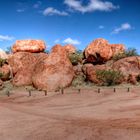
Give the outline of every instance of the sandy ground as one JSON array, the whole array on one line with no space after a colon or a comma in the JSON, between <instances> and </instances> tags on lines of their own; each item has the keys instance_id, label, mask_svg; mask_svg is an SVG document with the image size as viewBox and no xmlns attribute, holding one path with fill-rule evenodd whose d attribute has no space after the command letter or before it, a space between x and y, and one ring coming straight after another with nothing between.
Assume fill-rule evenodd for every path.
<instances>
[{"instance_id":1,"label":"sandy ground","mask_svg":"<svg viewBox=\"0 0 140 140\"><path fill-rule=\"evenodd\" d=\"M49 96L44 96L44 93L33 92L32 96L28 98L28 93L24 91L14 91L13 95L9 97L3 96L0 97L0 140L140 140L140 89L130 90L132 91L128 93L125 89L120 89L114 94L111 88L106 90L102 90L101 93L98 93L94 90L82 90L80 94L76 91L71 91L67 90L63 95L58 92L54 93L49 93Z\"/></svg>"}]
</instances>

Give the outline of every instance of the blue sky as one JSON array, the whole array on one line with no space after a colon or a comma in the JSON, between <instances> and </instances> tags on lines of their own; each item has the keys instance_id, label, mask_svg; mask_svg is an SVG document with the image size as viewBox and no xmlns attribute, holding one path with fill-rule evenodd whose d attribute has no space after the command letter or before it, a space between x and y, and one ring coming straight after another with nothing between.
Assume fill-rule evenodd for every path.
<instances>
[{"instance_id":1,"label":"blue sky","mask_svg":"<svg viewBox=\"0 0 140 140\"><path fill-rule=\"evenodd\" d=\"M41 39L45 41L49 50L54 44L58 43L63 45L69 43L73 44L79 49L83 49L93 40L97 38L103 38L107 39L111 43L124 43L127 47L136 48L140 54L140 1L138 0L1 0L0 3L0 48L5 49L9 46L12 46L16 40L23 39Z\"/></svg>"}]
</instances>

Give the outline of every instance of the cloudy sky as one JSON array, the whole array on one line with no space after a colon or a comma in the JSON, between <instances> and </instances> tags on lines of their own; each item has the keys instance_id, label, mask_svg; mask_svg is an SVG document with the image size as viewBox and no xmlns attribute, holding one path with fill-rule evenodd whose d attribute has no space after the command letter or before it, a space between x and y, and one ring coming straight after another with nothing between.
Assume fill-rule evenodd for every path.
<instances>
[{"instance_id":1,"label":"cloudy sky","mask_svg":"<svg viewBox=\"0 0 140 140\"><path fill-rule=\"evenodd\" d=\"M65 44L70 43L74 45L79 49L83 49L93 40L97 38L104 38L110 41L110 43L124 43L127 47L136 48L140 53L140 1L138 0L0 0L0 48L5 49L13 44L16 40L21 39L43 39L46 43L49 50L55 43Z\"/></svg>"}]
</instances>

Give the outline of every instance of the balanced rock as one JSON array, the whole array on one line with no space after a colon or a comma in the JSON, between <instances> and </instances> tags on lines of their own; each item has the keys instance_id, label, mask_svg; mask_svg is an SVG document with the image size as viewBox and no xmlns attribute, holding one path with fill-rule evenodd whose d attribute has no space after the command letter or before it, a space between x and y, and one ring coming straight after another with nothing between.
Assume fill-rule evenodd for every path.
<instances>
[{"instance_id":1,"label":"balanced rock","mask_svg":"<svg viewBox=\"0 0 140 140\"><path fill-rule=\"evenodd\" d=\"M140 76L140 57L136 56L131 56L133 57L129 57L121 59L117 61L113 64L113 68L117 70L121 71L124 76L125 83L126 82L136 83L136 78L139 74Z\"/></svg>"},{"instance_id":2,"label":"balanced rock","mask_svg":"<svg viewBox=\"0 0 140 140\"><path fill-rule=\"evenodd\" d=\"M125 49L124 45L120 44L109 44L109 42L107 40L100 38L93 41L93 42L89 44L87 48L86 48L84 52L85 56L87 62L95 63L99 64L97 63L102 63L111 59L115 54L123 52Z\"/></svg>"},{"instance_id":3,"label":"balanced rock","mask_svg":"<svg viewBox=\"0 0 140 140\"><path fill-rule=\"evenodd\" d=\"M44 41L40 40L17 40L15 44L13 45L12 50L13 53L18 52L33 52L31 53L43 52L44 51L46 47Z\"/></svg>"},{"instance_id":4,"label":"balanced rock","mask_svg":"<svg viewBox=\"0 0 140 140\"><path fill-rule=\"evenodd\" d=\"M65 49L68 54L71 54L76 52L76 48L72 45L70 44L68 44L64 46Z\"/></svg>"},{"instance_id":5,"label":"balanced rock","mask_svg":"<svg viewBox=\"0 0 140 140\"><path fill-rule=\"evenodd\" d=\"M51 52L48 57L42 60L38 61L34 70L33 77L32 76L33 84L37 89L42 90L52 91L57 90L60 88L66 87L70 85L73 79L74 75L73 67L69 59L68 59L66 50L60 45L57 45L53 47Z\"/></svg>"}]
</instances>

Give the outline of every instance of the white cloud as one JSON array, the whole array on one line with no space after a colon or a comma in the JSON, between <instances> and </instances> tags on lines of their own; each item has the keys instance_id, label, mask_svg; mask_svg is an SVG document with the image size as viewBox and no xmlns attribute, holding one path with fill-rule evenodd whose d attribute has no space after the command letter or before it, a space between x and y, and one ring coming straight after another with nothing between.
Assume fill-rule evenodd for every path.
<instances>
[{"instance_id":1,"label":"white cloud","mask_svg":"<svg viewBox=\"0 0 140 140\"><path fill-rule=\"evenodd\" d=\"M23 9L17 9L17 13L18 11L20 13L26 11Z\"/></svg>"},{"instance_id":2,"label":"white cloud","mask_svg":"<svg viewBox=\"0 0 140 140\"><path fill-rule=\"evenodd\" d=\"M89 3L87 5L83 5L82 1L80 0L65 0L64 2L67 6L76 11L82 12L83 13L97 11L111 11L119 8L120 7L115 5L111 2L99 0L89 0Z\"/></svg>"},{"instance_id":3,"label":"white cloud","mask_svg":"<svg viewBox=\"0 0 140 140\"><path fill-rule=\"evenodd\" d=\"M57 39L53 42L56 43L60 43L60 39Z\"/></svg>"},{"instance_id":4,"label":"white cloud","mask_svg":"<svg viewBox=\"0 0 140 140\"><path fill-rule=\"evenodd\" d=\"M123 24L119 27L115 28L112 33L113 34L117 34L122 31L129 30L133 29L132 28L132 27L129 23L125 23Z\"/></svg>"},{"instance_id":5,"label":"white cloud","mask_svg":"<svg viewBox=\"0 0 140 140\"><path fill-rule=\"evenodd\" d=\"M37 1L33 6L33 8L37 9L38 8L41 6L42 2L41 1Z\"/></svg>"},{"instance_id":6,"label":"white cloud","mask_svg":"<svg viewBox=\"0 0 140 140\"><path fill-rule=\"evenodd\" d=\"M64 40L63 43L75 45L80 45L81 43L81 42L75 39L68 38Z\"/></svg>"},{"instance_id":7,"label":"white cloud","mask_svg":"<svg viewBox=\"0 0 140 140\"><path fill-rule=\"evenodd\" d=\"M97 28L102 29L106 28L102 25L101 25Z\"/></svg>"},{"instance_id":8,"label":"white cloud","mask_svg":"<svg viewBox=\"0 0 140 140\"><path fill-rule=\"evenodd\" d=\"M14 40L14 37L6 35L7 36L1 35L0 36L0 41L10 41Z\"/></svg>"},{"instance_id":9,"label":"white cloud","mask_svg":"<svg viewBox=\"0 0 140 140\"><path fill-rule=\"evenodd\" d=\"M61 16L68 16L68 13L64 11L60 11L56 9L53 8L53 7L49 7L47 8L43 11L43 15L48 16L58 15Z\"/></svg>"}]
</instances>

